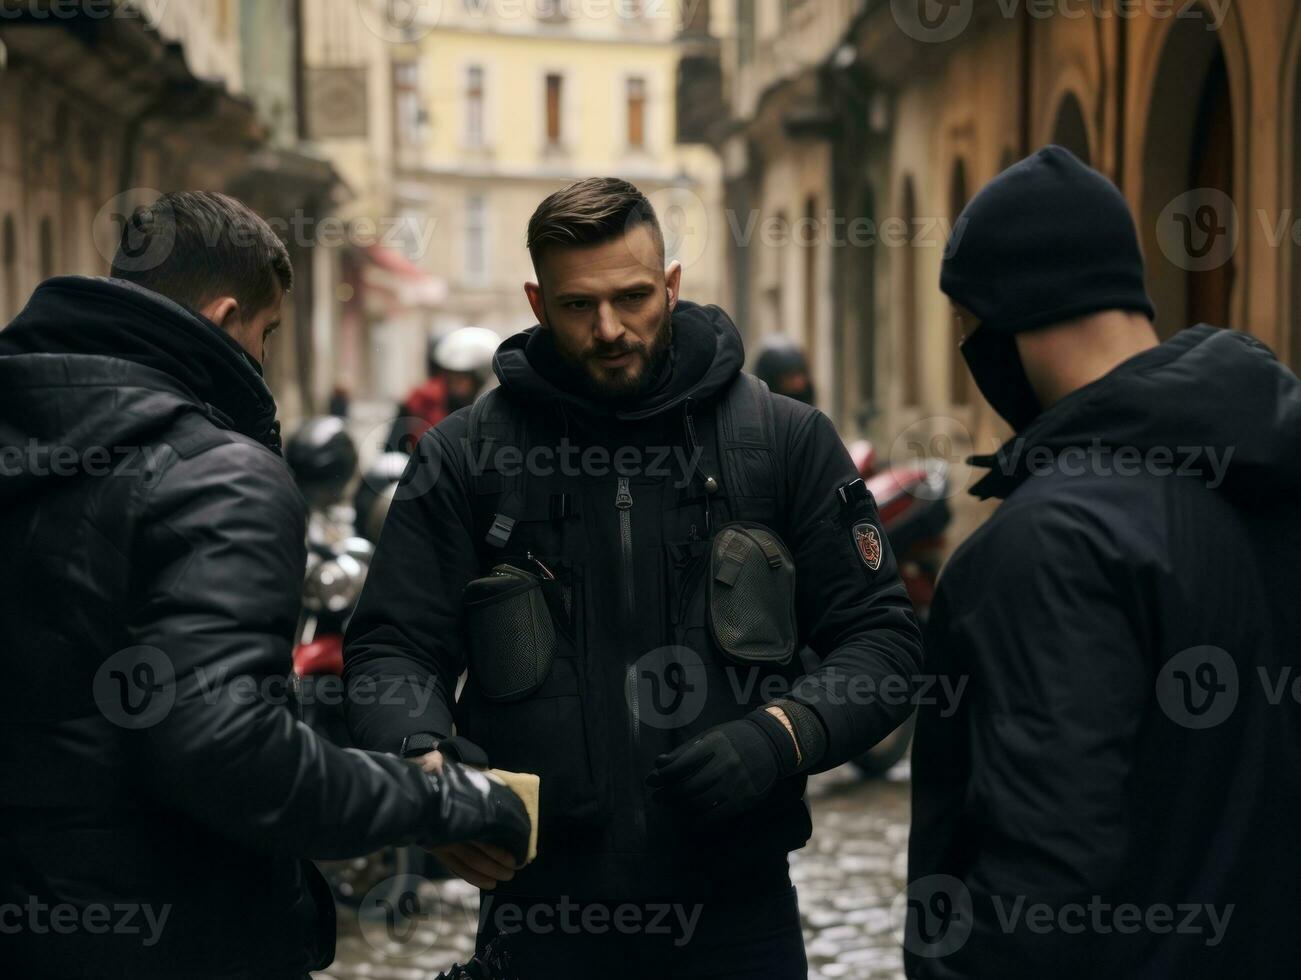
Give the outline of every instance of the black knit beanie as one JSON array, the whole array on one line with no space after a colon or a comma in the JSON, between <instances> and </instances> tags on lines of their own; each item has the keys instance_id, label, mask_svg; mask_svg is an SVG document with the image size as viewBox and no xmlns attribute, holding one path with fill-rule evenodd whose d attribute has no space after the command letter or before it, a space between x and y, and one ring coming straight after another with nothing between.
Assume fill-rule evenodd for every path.
<instances>
[{"instance_id":1,"label":"black knit beanie","mask_svg":"<svg viewBox=\"0 0 1301 980\"><path fill-rule=\"evenodd\" d=\"M1156 312L1144 286L1144 266L1131 213L1118 188L1063 147L1051 145L1012 166L992 180L968 203L955 223L942 265L941 288L953 301L969 309L982 324L1006 333L1020 332L1111 309L1141 312L1153 320Z\"/></svg>"}]
</instances>

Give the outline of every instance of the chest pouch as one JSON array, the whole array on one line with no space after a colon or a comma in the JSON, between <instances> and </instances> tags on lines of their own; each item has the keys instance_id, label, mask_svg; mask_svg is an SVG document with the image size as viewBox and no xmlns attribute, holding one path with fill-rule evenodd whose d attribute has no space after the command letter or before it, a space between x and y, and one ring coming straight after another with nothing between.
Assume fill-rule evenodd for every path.
<instances>
[{"instance_id":1,"label":"chest pouch","mask_svg":"<svg viewBox=\"0 0 1301 980\"><path fill-rule=\"evenodd\" d=\"M796 650L795 565L789 550L775 532L760 524L735 521L721 528L711 544L708 573L708 609L711 633L718 648L729 658L740 663L784 665L790 661Z\"/></svg>"},{"instance_id":2,"label":"chest pouch","mask_svg":"<svg viewBox=\"0 0 1301 980\"><path fill-rule=\"evenodd\" d=\"M512 701L527 698L542 686L552 669L557 647L556 629L544 594L542 577L508 564L499 564L486 576L472 580L464 587L463 600L470 667L476 683L484 698L494 701Z\"/></svg>"}]
</instances>

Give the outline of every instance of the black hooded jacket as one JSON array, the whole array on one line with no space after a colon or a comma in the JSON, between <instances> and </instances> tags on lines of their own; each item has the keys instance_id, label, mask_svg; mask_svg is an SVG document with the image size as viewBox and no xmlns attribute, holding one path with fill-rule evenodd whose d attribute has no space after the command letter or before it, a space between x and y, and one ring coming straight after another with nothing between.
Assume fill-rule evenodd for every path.
<instances>
[{"instance_id":1,"label":"black hooded jacket","mask_svg":"<svg viewBox=\"0 0 1301 980\"><path fill-rule=\"evenodd\" d=\"M0 863L0 976L297 978L333 956L333 907L322 880L301 858L346 857L419 837L437 818L427 779L407 762L331 746L296 721L285 691L304 564L304 505L278 453L274 403L254 361L213 324L161 296L120 281L69 277L46 281L0 338Z\"/></svg>"},{"instance_id":2,"label":"black hooded jacket","mask_svg":"<svg viewBox=\"0 0 1301 980\"><path fill-rule=\"evenodd\" d=\"M636 666L673 642L683 598L693 593L681 560L708 548L701 504L679 497L686 447L684 413L689 407L702 442L712 438L713 405L739 377L744 354L736 328L720 309L681 302L673 313L673 354L642 395L626 404L590 400L553 349L550 334L536 327L503 342L493 364L506 396L537 418L549 438L607 452L605 466L588 466L573 485L578 515L521 523L511 542L522 539L564 584L573 656L557 658L545 688L524 701L495 707L476 703L472 682L454 705L458 678L468 663L460 604L464 586L503 558L483 545L485 522L464 446L470 410L456 412L425 436L387 520L345 647L345 678L386 689L391 678L408 679L406 704L350 697L349 719L354 739L370 748L393 750L414 731L449 736L454 723L472 722L513 758L531 758L557 778L543 774L539 860L497 889L524 895L567 895L594 900L652 900L736 888L751 880L776 887L786 876L786 852L805 843L811 829L800 776L785 780L763 804L718 835L694 835L673 813L649 801L644 781L657 756L711 725L737 718L771 697L751 674L726 674L697 633L685 645L701 651L708 701L689 724L654 724L645 704L636 708ZM817 662L792 698L810 706L826 731L828 748L819 766L825 769L865 750L909 713L908 691L921 650L917 626L887 545L875 571L858 554L850 525L843 524L835 489L858 476L829 419L811 407L766 392L771 401L785 510L772 519L795 558L797 631ZM628 510L619 510L619 451L636 454L625 466ZM880 521L869 499L857 517ZM891 698L866 693L894 681ZM628 514L630 531L621 539L621 514Z\"/></svg>"},{"instance_id":3,"label":"black hooded jacket","mask_svg":"<svg viewBox=\"0 0 1301 980\"><path fill-rule=\"evenodd\" d=\"M1295 683L1301 664L1301 382L1249 335L1198 325L1139 355L1050 408L985 464L994 467L973 492L1006 499L992 517L958 550L941 577L928 638L928 669L965 691L957 704L921 708L914 747L907 972L917 978L1065 977L1168 978L1295 976L1301 937L1292 921L1301 901L1301 854L1294 841L1301 804L1301 720Z\"/></svg>"}]
</instances>

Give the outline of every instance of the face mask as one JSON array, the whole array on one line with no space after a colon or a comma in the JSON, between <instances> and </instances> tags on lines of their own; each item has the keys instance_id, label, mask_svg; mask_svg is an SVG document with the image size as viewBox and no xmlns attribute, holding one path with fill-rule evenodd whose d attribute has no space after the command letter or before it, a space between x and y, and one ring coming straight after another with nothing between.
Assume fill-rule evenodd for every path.
<instances>
[{"instance_id":1,"label":"face mask","mask_svg":"<svg viewBox=\"0 0 1301 980\"><path fill-rule=\"evenodd\" d=\"M998 333L986 326L980 326L962 344L960 349L978 388L996 412L1017 432L1021 432L1032 423L1042 411L1042 407L1025 373L1013 335Z\"/></svg>"}]
</instances>

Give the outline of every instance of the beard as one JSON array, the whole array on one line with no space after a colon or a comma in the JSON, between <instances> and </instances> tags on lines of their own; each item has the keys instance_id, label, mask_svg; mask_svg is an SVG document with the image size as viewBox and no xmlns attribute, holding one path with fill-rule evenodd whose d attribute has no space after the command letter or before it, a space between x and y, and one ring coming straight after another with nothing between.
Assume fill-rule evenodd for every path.
<instances>
[{"instance_id":1,"label":"beard","mask_svg":"<svg viewBox=\"0 0 1301 980\"><path fill-rule=\"evenodd\" d=\"M671 350L672 334L672 312L666 300L658 328L648 344L628 337L616 344L597 343L581 351L573 351L556 344L557 350L576 375L588 395L605 400L629 400L641 395L658 375ZM623 367L610 367L602 363L602 359L616 356L631 353L633 359Z\"/></svg>"}]
</instances>

